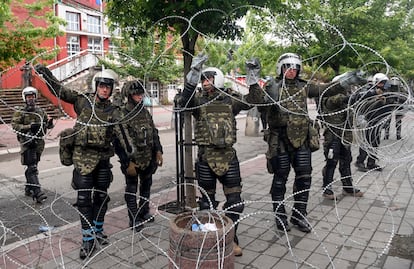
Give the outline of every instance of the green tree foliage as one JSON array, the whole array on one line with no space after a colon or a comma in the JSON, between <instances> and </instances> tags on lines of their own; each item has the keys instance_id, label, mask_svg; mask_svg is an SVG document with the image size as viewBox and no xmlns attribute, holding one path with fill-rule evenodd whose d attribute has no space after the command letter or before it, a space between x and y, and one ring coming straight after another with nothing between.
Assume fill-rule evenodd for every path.
<instances>
[{"instance_id":1,"label":"green tree foliage","mask_svg":"<svg viewBox=\"0 0 414 269\"><path fill-rule=\"evenodd\" d=\"M175 80L181 74L182 66L177 65L176 60L177 42L174 42L174 37L173 32L167 33L159 33L155 32L152 36L140 36L133 40L127 37L123 39L115 40L114 44L118 47L117 55L117 59L122 62L122 68L117 64L107 62L104 64L117 71L118 74L125 76L130 75L137 78L141 78L145 80L158 80L163 84L169 83Z\"/></svg>"},{"instance_id":2,"label":"green tree foliage","mask_svg":"<svg viewBox=\"0 0 414 269\"><path fill-rule=\"evenodd\" d=\"M40 47L41 42L48 38L56 37L59 33L59 24L62 23L53 13L53 0L42 0L34 1L30 4L26 3L22 0L5 0L0 2L0 72L5 70L9 67L14 65L24 59L31 59L38 53L42 52L46 49ZM15 10L19 10L23 17L19 19L14 13ZM35 21L47 24L37 27L33 26Z\"/></svg>"},{"instance_id":3,"label":"green tree foliage","mask_svg":"<svg viewBox=\"0 0 414 269\"><path fill-rule=\"evenodd\" d=\"M405 72L413 69L412 57L404 58L413 48L414 34L413 11L414 3L409 0L377 0L373 1L367 0L331 0L327 1L311 0L301 0L299 1L286 1L286 8L282 10L277 19L289 41L300 45L303 49L304 57L316 57L311 60L320 64L324 63L338 74L341 70L341 66L352 68L366 66L371 73L388 71L383 61L410 76L410 72Z\"/></svg>"},{"instance_id":4,"label":"green tree foliage","mask_svg":"<svg viewBox=\"0 0 414 269\"><path fill-rule=\"evenodd\" d=\"M189 1L155 0L150 1L142 0L119 0L117 1L109 1L106 11L110 19L114 22L130 36L135 39L141 36L150 34L149 29L159 29L163 31L169 31L173 29L179 33L181 41L184 64L184 71L185 75L189 71L192 58L195 53L196 42L199 36L205 36L212 35L218 38L233 39L237 37L240 33L241 28L236 23L237 19L243 17L249 7L243 6L248 4L261 5L267 4L277 5L280 1L267 1L261 0L249 1L231 0L223 1L213 0L207 1L203 0Z\"/></svg>"}]
</instances>

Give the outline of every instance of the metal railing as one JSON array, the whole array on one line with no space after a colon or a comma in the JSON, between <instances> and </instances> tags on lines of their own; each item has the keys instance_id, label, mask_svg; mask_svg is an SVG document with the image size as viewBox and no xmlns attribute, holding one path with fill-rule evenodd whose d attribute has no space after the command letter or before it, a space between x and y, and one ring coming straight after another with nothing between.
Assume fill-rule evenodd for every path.
<instances>
[{"instance_id":1,"label":"metal railing","mask_svg":"<svg viewBox=\"0 0 414 269\"><path fill-rule=\"evenodd\" d=\"M93 54L88 50L83 50L76 54L67 57L51 64L46 66L51 70L53 74L59 81L63 81L79 73L92 67L97 65L99 59L97 55Z\"/></svg>"}]
</instances>

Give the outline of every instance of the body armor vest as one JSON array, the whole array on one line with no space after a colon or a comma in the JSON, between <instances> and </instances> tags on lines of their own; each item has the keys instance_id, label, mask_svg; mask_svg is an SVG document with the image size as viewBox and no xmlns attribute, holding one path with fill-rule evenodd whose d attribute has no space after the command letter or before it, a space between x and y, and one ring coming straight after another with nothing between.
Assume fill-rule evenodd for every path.
<instances>
[{"instance_id":1,"label":"body armor vest","mask_svg":"<svg viewBox=\"0 0 414 269\"><path fill-rule=\"evenodd\" d=\"M233 146L236 142L236 126L235 119L233 115L231 105L216 102L200 107L200 116L195 127L195 140L198 145L216 148L224 148Z\"/></svg>"},{"instance_id":2,"label":"body armor vest","mask_svg":"<svg viewBox=\"0 0 414 269\"><path fill-rule=\"evenodd\" d=\"M28 134L29 135L36 136L33 138L31 137L18 134L18 138L19 142L24 142L28 140L38 140L43 138L46 132L47 119L47 115L46 114L41 108L35 106L35 110L30 112L25 108L21 108L21 111L17 112L16 113L16 117L20 116L21 118L21 124L26 125L30 125L33 123L37 123L42 124L43 128L41 128L34 133L33 134L30 130Z\"/></svg>"},{"instance_id":3,"label":"body armor vest","mask_svg":"<svg viewBox=\"0 0 414 269\"><path fill-rule=\"evenodd\" d=\"M295 148L299 148L305 141L308 137L308 132L310 120L308 115L307 104L307 94L305 88L305 83L298 81L291 83L286 83L283 88L280 80L279 85L280 107L274 105L270 108L270 112L268 116L268 124L271 129L284 128L286 127L287 135L289 140Z\"/></svg>"},{"instance_id":4,"label":"body armor vest","mask_svg":"<svg viewBox=\"0 0 414 269\"><path fill-rule=\"evenodd\" d=\"M147 110L144 107L129 109L130 108L127 104L127 108L123 109L124 116L128 117L126 120L128 128L128 131L134 143L136 150L131 158L132 158L137 166L141 169L145 169L149 164L152 158L152 151L154 143L154 139L153 139L155 130L154 129L151 116Z\"/></svg>"},{"instance_id":5,"label":"body armor vest","mask_svg":"<svg viewBox=\"0 0 414 269\"><path fill-rule=\"evenodd\" d=\"M78 122L75 126L75 134L76 132L75 145L77 146L93 148L108 149L112 146L110 145L112 136L111 135L113 126L107 126L111 124L114 107L110 105L109 106L105 105L101 107L101 104L96 103L94 109L92 110L91 104L85 100L84 108L78 117Z\"/></svg>"}]
</instances>

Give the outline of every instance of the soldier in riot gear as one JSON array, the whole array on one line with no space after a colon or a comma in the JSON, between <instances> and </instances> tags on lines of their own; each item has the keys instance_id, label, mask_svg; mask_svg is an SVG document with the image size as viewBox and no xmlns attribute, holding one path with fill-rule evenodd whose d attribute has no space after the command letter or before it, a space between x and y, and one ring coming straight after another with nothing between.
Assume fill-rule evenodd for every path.
<instances>
[{"instance_id":1,"label":"soldier in riot gear","mask_svg":"<svg viewBox=\"0 0 414 269\"><path fill-rule=\"evenodd\" d=\"M400 78L396 77L391 77L384 87L388 95L387 100L387 106L388 104L393 111L394 109L395 117L396 139L399 140L401 139L402 119L404 117L404 113L401 105L408 99L403 95L407 94L404 91L404 87L402 87ZM385 141L389 139L391 123L391 114L390 117L384 125L384 130L385 132L384 137Z\"/></svg>"},{"instance_id":2,"label":"soldier in riot gear","mask_svg":"<svg viewBox=\"0 0 414 269\"><path fill-rule=\"evenodd\" d=\"M32 197L36 202L40 203L47 199L46 194L41 189L38 176L38 170L37 166L45 146L44 138L47 129L53 128L53 121L46 113L43 109L36 105L36 101L38 96L38 92L36 88L29 86L22 90L22 98L26 106L17 109L13 114L11 122L12 127L17 134L17 138L20 143L21 149L21 164L27 166L25 173L26 180L25 195Z\"/></svg>"},{"instance_id":3,"label":"soldier in riot gear","mask_svg":"<svg viewBox=\"0 0 414 269\"><path fill-rule=\"evenodd\" d=\"M123 121L127 127L132 140L137 150L132 155L128 156L118 142L115 145L115 153L119 156L121 164L121 169L126 178L125 199L128 209L129 225L137 231L141 230L144 222L154 221L153 217L150 213L149 202L152 183L152 176L156 171L158 166L162 166L163 160L162 156L163 152L162 146L159 139L158 130L155 126L151 115L143 105L144 87L142 81L138 80L126 82L122 89L122 95L127 97L127 103L120 109L123 116ZM136 195L138 186L138 175L140 180L139 185L139 204L137 208L137 199Z\"/></svg>"},{"instance_id":4,"label":"soldier in riot gear","mask_svg":"<svg viewBox=\"0 0 414 269\"><path fill-rule=\"evenodd\" d=\"M300 230L307 233L311 232L311 226L306 218L312 168L311 163L311 152L319 148L319 135L312 125L308 114L307 103L307 98L331 95L341 91L350 85L364 83L360 71L354 71L343 74L337 82L326 84L309 82L298 78L302 68L302 61L298 54L292 53L284 53L277 59L276 68L277 77L270 87L266 87L266 100L269 104L267 113L269 129L265 134L265 139L269 146L266 154L268 171L274 174L270 192L273 202L273 209L276 214L276 229L290 231L284 204L284 200L288 176L292 166L295 172L294 191L294 204L290 221L294 225Z\"/></svg>"},{"instance_id":5,"label":"soldier in riot gear","mask_svg":"<svg viewBox=\"0 0 414 269\"><path fill-rule=\"evenodd\" d=\"M348 108L349 106L350 94L344 89L343 93L339 93L332 96L322 96L320 104L320 117L325 124L323 149L326 163L322 171L323 181L323 196L328 199L333 200L336 198L332 188L333 179L335 170L339 161L339 170L343 187L343 194L358 197L363 197L363 192L353 186L351 174L351 166L352 158L351 145L353 141L352 124L352 113ZM335 82L338 78L336 77L331 81Z\"/></svg>"},{"instance_id":6,"label":"soldier in riot gear","mask_svg":"<svg viewBox=\"0 0 414 269\"><path fill-rule=\"evenodd\" d=\"M82 243L80 251L80 258L84 259L92 254L97 244L108 244L107 236L103 231L104 220L110 198L107 191L112 180L112 176L110 158L115 154L112 142L116 136L129 155L135 150L127 131L120 123L121 118L118 109L112 105L110 99L117 77L115 72L108 69L97 72L92 79L91 86L92 92L85 94L64 87L53 75L49 69L42 65L37 65L35 69L45 80L51 93L57 97L73 105L78 118L73 129L74 140L72 161L74 166L72 183L72 187L77 191L77 198L76 205L80 214L80 218L82 233Z\"/></svg>"},{"instance_id":7,"label":"soldier in riot gear","mask_svg":"<svg viewBox=\"0 0 414 269\"><path fill-rule=\"evenodd\" d=\"M373 151L379 146L382 126L379 122L390 113L389 109L385 106L386 102L386 99L384 95L384 87L389 79L384 73L376 73L373 77L373 85L363 94L354 101L351 102L358 102L357 110L359 115L363 116L367 124L362 131L364 134L366 145L360 145L359 152L355 165L359 171L366 172L370 170L382 171L382 167L376 164L377 158L374 153L368 154L366 147L369 146ZM365 161L367 158L367 163L365 167Z\"/></svg>"},{"instance_id":8,"label":"soldier in riot gear","mask_svg":"<svg viewBox=\"0 0 414 269\"><path fill-rule=\"evenodd\" d=\"M234 252L236 256L242 256L242 250L238 243L237 231L239 215L243 212L244 206L241 196L241 180L239 162L233 146L236 142L236 121L235 117L240 111L252 108L249 104L262 102L262 91L258 83L260 68L260 63L253 59L247 63L248 83L250 90L249 94L243 96L237 93L230 94L224 93L224 75L220 69L212 67L202 69L203 63L207 60L206 56L200 55L193 58L191 69L187 76L187 80L179 101L181 107L190 109L196 121L195 126L195 142L198 147L198 155L196 165L196 176L202 195L199 204L201 210L217 208L218 203L215 198L217 180L221 181L226 199L223 209L227 209L226 214L235 224ZM195 95L195 90L201 77L202 91L200 95Z\"/></svg>"}]
</instances>

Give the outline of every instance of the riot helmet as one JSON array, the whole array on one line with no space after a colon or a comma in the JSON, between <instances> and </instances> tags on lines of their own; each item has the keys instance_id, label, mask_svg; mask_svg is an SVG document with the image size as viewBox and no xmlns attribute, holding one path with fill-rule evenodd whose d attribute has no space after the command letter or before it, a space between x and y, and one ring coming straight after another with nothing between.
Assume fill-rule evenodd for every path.
<instances>
[{"instance_id":1,"label":"riot helmet","mask_svg":"<svg viewBox=\"0 0 414 269\"><path fill-rule=\"evenodd\" d=\"M22 98L25 103L29 106L33 106L34 108L36 100L38 96L38 90L36 88L29 86L22 90ZM34 98L29 100L28 100L25 98L29 95L34 95Z\"/></svg>"},{"instance_id":2,"label":"riot helmet","mask_svg":"<svg viewBox=\"0 0 414 269\"><path fill-rule=\"evenodd\" d=\"M385 74L381 73L376 73L373 77L373 84L377 86L379 85L377 84L383 83L383 86L389 79Z\"/></svg>"},{"instance_id":3,"label":"riot helmet","mask_svg":"<svg viewBox=\"0 0 414 269\"><path fill-rule=\"evenodd\" d=\"M114 88L114 86L118 78L118 77L117 73L110 69L105 69L105 70L97 72L94 76L92 80L92 85L91 85L93 93L94 92L96 92L97 88L97 87L99 84L103 84L108 85L111 89L111 95Z\"/></svg>"},{"instance_id":4,"label":"riot helmet","mask_svg":"<svg viewBox=\"0 0 414 269\"><path fill-rule=\"evenodd\" d=\"M203 80L214 78L214 88L219 89L224 89L224 76L222 72L222 71L217 68L213 67L207 67L209 68L205 68L202 72L201 79L201 81L205 81Z\"/></svg>"},{"instance_id":5,"label":"riot helmet","mask_svg":"<svg viewBox=\"0 0 414 269\"><path fill-rule=\"evenodd\" d=\"M122 95L128 98L128 101L133 101L133 95L144 95L145 91L145 89L141 80L131 80L133 81L128 81L123 85L122 90Z\"/></svg>"},{"instance_id":6,"label":"riot helmet","mask_svg":"<svg viewBox=\"0 0 414 269\"><path fill-rule=\"evenodd\" d=\"M278 76L283 77L284 75L282 72L282 68L285 68L285 70L290 69L294 69L298 70L297 75L298 76L302 68L302 62L298 54L292 53L283 53L278 59L276 65L276 72Z\"/></svg>"},{"instance_id":7,"label":"riot helmet","mask_svg":"<svg viewBox=\"0 0 414 269\"><path fill-rule=\"evenodd\" d=\"M388 89L392 91L398 91L401 84L400 78L396 77L392 77L387 81L386 82L384 86L384 89L388 90Z\"/></svg>"}]
</instances>

